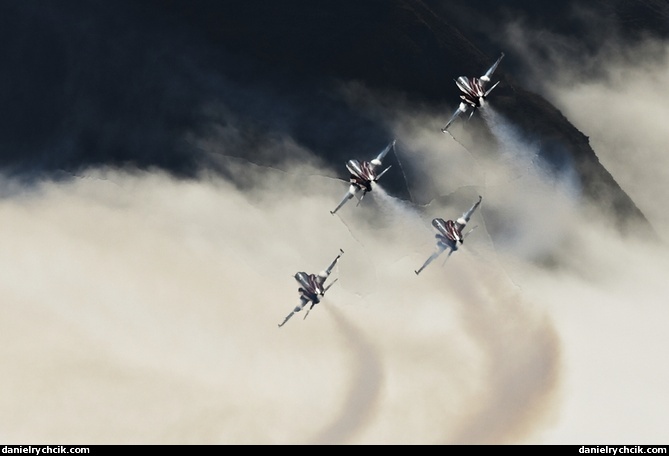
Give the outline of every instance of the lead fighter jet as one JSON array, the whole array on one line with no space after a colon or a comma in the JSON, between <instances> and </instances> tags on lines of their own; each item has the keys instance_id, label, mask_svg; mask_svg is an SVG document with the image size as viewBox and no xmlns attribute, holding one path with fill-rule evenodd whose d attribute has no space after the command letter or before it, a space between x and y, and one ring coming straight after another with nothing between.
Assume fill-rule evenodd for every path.
<instances>
[{"instance_id":1,"label":"lead fighter jet","mask_svg":"<svg viewBox=\"0 0 669 456\"><path fill-rule=\"evenodd\" d=\"M438 234L434 235L437 240L436 251L427 259L420 269L414 271L417 276L423 269L447 249L449 249L448 257L462 245L466 236L472 232L477 227L475 226L467 232L463 234L463 230L474 212L478 207L483 199L480 195L478 200L471 208L455 221L451 220L444 221L442 218L435 218L431 221Z\"/></svg>"},{"instance_id":2,"label":"lead fighter jet","mask_svg":"<svg viewBox=\"0 0 669 456\"><path fill-rule=\"evenodd\" d=\"M300 312L310 301L311 305L304 316L305 320L310 310L319 303L321 298L337 280L337 278L326 287L323 285L331 273L344 251L340 248L340 252L328 267L328 268L317 274L309 274L305 272L298 272L293 276L300 285L299 291L300 295L300 304L294 308L292 312L286 316L283 322L277 326L282 327L296 312Z\"/></svg>"},{"instance_id":3,"label":"lead fighter jet","mask_svg":"<svg viewBox=\"0 0 669 456\"><path fill-rule=\"evenodd\" d=\"M389 166L379 173L377 173L377 167L381 166L382 161L390 150L394 147L396 140L394 140L376 157L370 161L359 161L355 159L351 159L345 164L350 174L350 185L349 189L337 207L330 213L335 214L343 205L360 191L364 192L359 199L358 205L362 200L366 193L372 191L372 183L377 181L389 170L391 166Z\"/></svg>"},{"instance_id":4,"label":"lead fighter jet","mask_svg":"<svg viewBox=\"0 0 669 456\"><path fill-rule=\"evenodd\" d=\"M470 78L465 76L458 77L455 81L457 86L461 92L460 98L463 100L458 107L446 125L441 130L444 134L450 125L458 116L471 110L469 117L470 119L476 109L482 106L486 98L494 88L501 82L497 81L493 86L486 90L485 87L491 81L491 77L504 56L503 52L496 62L488 69L484 75L479 78L474 77Z\"/></svg>"}]
</instances>

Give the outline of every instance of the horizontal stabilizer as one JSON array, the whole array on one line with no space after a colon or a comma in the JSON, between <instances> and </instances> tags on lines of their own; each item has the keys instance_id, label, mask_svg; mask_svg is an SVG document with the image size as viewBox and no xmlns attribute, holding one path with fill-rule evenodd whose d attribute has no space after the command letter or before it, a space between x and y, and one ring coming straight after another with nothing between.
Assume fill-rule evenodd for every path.
<instances>
[{"instance_id":1,"label":"horizontal stabilizer","mask_svg":"<svg viewBox=\"0 0 669 456\"><path fill-rule=\"evenodd\" d=\"M334 283L337 282L338 278L337 278L324 289L323 294L325 294Z\"/></svg>"},{"instance_id":2,"label":"horizontal stabilizer","mask_svg":"<svg viewBox=\"0 0 669 456\"><path fill-rule=\"evenodd\" d=\"M358 204L357 202L356 207L359 206L367 192L365 189L362 194L358 200Z\"/></svg>"},{"instance_id":3,"label":"horizontal stabilizer","mask_svg":"<svg viewBox=\"0 0 669 456\"><path fill-rule=\"evenodd\" d=\"M304 320L305 320L309 313L314 307L316 304L316 302L312 302L311 306L310 306L305 315L303 319Z\"/></svg>"},{"instance_id":4,"label":"horizontal stabilizer","mask_svg":"<svg viewBox=\"0 0 669 456\"><path fill-rule=\"evenodd\" d=\"M497 81L492 87L485 92L484 97L487 97L492 91L500 82L501 81Z\"/></svg>"},{"instance_id":5,"label":"horizontal stabilizer","mask_svg":"<svg viewBox=\"0 0 669 456\"><path fill-rule=\"evenodd\" d=\"M385 169L379 174L378 175L375 179L375 181L378 181L392 166L393 165L389 166Z\"/></svg>"},{"instance_id":6,"label":"horizontal stabilizer","mask_svg":"<svg viewBox=\"0 0 669 456\"><path fill-rule=\"evenodd\" d=\"M451 249L444 259L443 264L442 262L442 267L443 267L448 259L454 251L454 250Z\"/></svg>"}]
</instances>

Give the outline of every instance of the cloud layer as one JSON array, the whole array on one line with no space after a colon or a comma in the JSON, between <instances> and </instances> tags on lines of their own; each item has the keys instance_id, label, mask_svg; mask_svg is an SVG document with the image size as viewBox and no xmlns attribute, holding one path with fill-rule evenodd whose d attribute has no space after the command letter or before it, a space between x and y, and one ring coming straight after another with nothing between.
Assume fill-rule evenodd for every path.
<instances>
[{"instance_id":1,"label":"cloud layer","mask_svg":"<svg viewBox=\"0 0 669 456\"><path fill-rule=\"evenodd\" d=\"M479 113L483 122L454 125L452 137L438 132L445 119L426 112L394 112L386 122L398 141L390 180L404 182L410 199L399 199L381 183L358 207L352 200L333 217L330 213L348 187L309 150L287 136L253 145L230 121L195 141L235 178L233 184L219 175L204 173L184 181L158 171L94 167L67 181L46 180L28 189L6 177L0 207L4 243L0 358L4 367L0 382L0 439L5 443L384 444L481 443L664 443L669 405L664 392L669 376L666 364L666 273L669 269L666 245L622 237L579 198L578 185L568 171L556 173L539 161L530 136L496 113L493 100ZM663 90L667 66L666 53L639 53L663 57L657 60L614 59L604 51L601 62L607 69L602 79L573 79L574 72L557 73L543 87L563 110L590 138L597 154L666 240L668 220L653 198L668 192L662 174L661 99L642 89ZM479 226L448 262L435 261L418 277L412 272L434 251L432 217L456 218L480 195L485 199L469 224ZM295 271L319 272L342 248L345 252L334 274L339 280L305 321L299 313L282 328L276 327L298 302ZM277 167L265 167L224 155L227 145L257 147L259 156L279 158ZM381 141L377 148L348 158L371 159L386 145ZM540 62L527 50L530 65L559 64L564 60ZM476 125L488 127L493 134L482 136Z\"/></svg>"}]
</instances>

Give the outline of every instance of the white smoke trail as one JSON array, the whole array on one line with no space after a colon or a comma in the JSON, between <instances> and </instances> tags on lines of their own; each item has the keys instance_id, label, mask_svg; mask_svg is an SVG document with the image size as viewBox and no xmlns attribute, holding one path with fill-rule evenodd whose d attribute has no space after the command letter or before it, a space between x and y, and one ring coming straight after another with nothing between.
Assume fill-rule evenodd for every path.
<instances>
[{"instance_id":1,"label":"white smoke trail","mask_svg":"<svg viewBox=\"0 0 669 456\"><path fill-rule=\"evenodd\" d=\"M362 205L347 204L337 218L328 213L344 192L340 181L319 177L328 173L315 167L285 166L290 172L239 166L251 189L244 192L211 175L195 181L179 181L157 173L90 172L73 182L46 182L33 194L8 182L13 194L0 202L5 253L0 260L2 304L0 308L0 406L3 443L16 443L337 444L530 443L663 443L669 407L664 391L669 375L663 356L667 346L666 249L619 237L601 220L583 218L579 207L533 167L518 168L519 160L491 160L477 156L481 147L474 132L463 151L437 131L428 133L421 122L406 123L398 136L406 146L409 165L421 174L420 193L433 202L418 209L376 187ZM479 193L485 199L470 223L480 226L444 266L437 262L418 277L413 272L435 248L429 218L458 216ZM306 320L294 319L278 331L276 325L297 303L296 270L319 271L341 247L346 253L338 265L339 281ZM532 153L531 141L503 134L508 153ZM558 261L542 268L532 260L538 252L550 252Z\"/></svg>"},{"instance_id":2,"label":"white smoke trail","mask_svg":"<svg viewBox=\"0 0 669 456\"><path fill-rule=\"evenodd\" d=\"M338 182L257 169L247 174L261 173L263 185L245 194L214 178L182 183L157 174L90 173L87 178L64 184L45 183L40 193L2 202L0 211L13 222L1 228L14 249L0 266L8 281L3 284L2 356L9 375L3 377L0 401L12 420L1 421L8 442L167 443L408 443L437 442L454 433L455 419L471 400L483 360L468 328L459 326L456 310L462 298L449 291L467 253L463 251L446 266L417 278L413 271L433 246L433 236L410 209L379 190L379 209L373 203L342 214L350 219L348 228L329 214L331 198L341 190ZM347 251L338 265L339 281L306 320L293 319L280 330L275 327L298 301L293 275L298 270L319 271L340 247ZM388 202L390 224L379 229L374 220ZM351 231L363 239L363 245L351 236ZM442 273L448 280L433 280Z\"/></svg>"},{"instance_id":3,"label":"white smoke trail","mask_svg":"<svg viewBox=\"0 0 669 456\"><path fill-rule=\"evenodd\" d=\"M658 243L642 239L633 232L623 238L609 227L610 221L597 219L579 220L567 248L560 252L562 269L542 272L524 268L515 278L523 282L525 290L549 306L562 340L565 369L564 394L559 406L559 417L550 428L535 437L534 441L553 444L573 444L584 441L612 444L633 441L649 444L662 444L669 419L669 402L664 391L669 375L665 358L669 341L664 327L668 317L666 276L669 269L666 242L669 238L669 213L660 202L669 198L667 151L668 145L663 121L667 116L667 99L669 50L666 42L650 38L630 43L623 40L610 29L587 27L600 33L601 48L587 53L585 59L575 38L551 35L544 30L521 29L514 25L508 33L509 45L525 58L528 78L540 83L538 90L558 108L588 138L599 160L645 215L662 240ZM521 280L528 273L534 280Z\"/></svg>"},{"instance_id":4,"label":"white smoke trail","mask_svg":"<svg viewBox=\"0 0 669 456\"><path fill-rule=\"evenodd\" d=\"M340 415L336 416L334 420L313 439L312 444L340 444L348 442L357 435L364 434L366 428L374 417L377 410L383 384L383 369L376 349L371 341L367 339L363 331L357 328L341 313L333 307L328 309L339 329L344 340L343 346L348 347L351 353L351 377L349 390L345 393Z\"/></svg>"},{"instance_id":5,"label":"white smoke trail","mask_svg":"<svg viewBox=\"0 0 669 456\"><path fill-rule=\"evenodd\" d=\"M535 303L529 302L522 291L515 286L498 266L492 266L494 261L487 267L478 267L475 275L468 269L461 269L459 273L465 277L451 284L461 303L459 311L468 334L481 352L482 381L477 396L470 398L467 410L446 443L457 444L504 444L521 442L546 425L551 416L561 383L561 351L559 337L551 320Z\"/></svg>"},{"instance_id":6,"label":"white smoke trail","mask_svg":"<svg viewBox=\"0 0 669 456\"><path fill-rule=\"evenodd\" d=\"M486 105L481 109L482 115L498 142L499 161L484 165L490 170L487 179L487 190L491 195L488 206L497 208L492 222L501 227L495 236L496 247L530 260L541 259L558 249L571 230L570 219L572 214L578 210L580 191L575 172L570 166L553 172L539 155L539 143L524 135L505 118L494 110L490 105Z\"/></svg>"},{"instance_id":7,"label":"white smoke trail","mask_svg":"<svg viewBox=\"0 0 669 456\"><path fill-rule=\"evenodd\" d=\"M401 231L408 230L419 230L426 226L419 211L412 205L409 202L403 201L388 194L381 185L376 184L374 188L373 197L378 204L381 215L389 219L389 223L391 223L393 228Z\"/></svg>"}]
</instances>

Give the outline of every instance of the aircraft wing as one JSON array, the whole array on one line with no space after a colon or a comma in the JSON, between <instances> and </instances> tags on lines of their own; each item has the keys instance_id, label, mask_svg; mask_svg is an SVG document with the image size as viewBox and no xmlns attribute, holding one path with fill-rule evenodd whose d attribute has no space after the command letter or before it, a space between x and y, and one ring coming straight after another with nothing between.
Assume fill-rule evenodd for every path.
<instances>
[{"instance_id":1,"label":"aircraft wing","mask_svg":"<svg viewBox=\"0 0 669 456\"><path fill-rule=\"evenodd\" d=\"M278 327L282 327L295 313L301 311L310 301L307 297L303 296L300 296L300 305L299 305L292 311L286 316L282 323L279 324Z\"/></svg>"},{"instance_id":2,"label":"aircraft wing","mask_svg":"<svg viewBox=\"0 0 669 456\"><path fill-rule=\"evenodd\" d=\"M501 81L497 81L496 83L485 92L484 97L487 97L492 91L500 82Z\"/></svg>"},{"instance_id":3,"label":"aircraft wing","mask_svg":"<svg viewBox=\"0 0 669 456\"><path fill-rule=\"evenodd\" d=\"M335 278L333 282L332 282L323 290L323 294L325 294L336 281L337 283L338 278Z\"/></svg>"},{"instance_id":4,"label":"aircraft wing","mask_svg":"<svg viewBox=\"0 0 669 456\"><path fill-rule=\"evenodd\" d=\"M473 227L463 235L463 239L465 238L475 230L478 226L479 225L476 225Z\"/></svg>"},{"instance_id":5,"label":"aircraft wing","mask_svg":"<svg viewBox=\"0 0 669 456\"><path fill-rule=\"evenodd\" d=\"M501 55L497 60L487 71L480 79L483 81L488 82L490 81L490 78L498 66L505 54L501 52Z\"/></svg>"},{"instance_id":6,"label":"aircraft wing","mask_svg":"<svg viewBox=\"0 0 669 456\"><path fill-rule=\"evenodd\" d=\"M344 252L340 247L340 252L325 270L319 272L318 277L320 281L321 284L327 279L340 258L343 254Z\"/></svg>"},{"instance_id":7,"label":"aircraft wing","mask_svg":"<svg viewBox=\"0 0 669 456\"><path fill-rule=\"evenodd\" d=\"M292 311L286 316L282 323L278 324L278 326L279 328L283 326L294 314L296 312Z\"/></svg>"},{"instance_id":8,"label":"aircraft wing","mask_svg":"<svg viewBox=\"0 0 669 456\"><path fill-rule=\"evenodd\" d=\"M422 270L424 269L447 249L449 249L448 257L452 254L453 250L447 246L441 243L437 243L437 249L424 263L419 269L414 271L416 275L419 275Z\"/></svg>"},{"instance_id":9,"label":"aircraft wing","mask_svg":"<svg viewBox=\"0 0 669 456\"><path fill-rule=\"evenodd\" d=\"M330 211L333 215L349 200L355 195L357 189L354 185L350 185L349 189L341 201L338 205L334 210Z\"/></svg>"},{"instance_id":10,"label":"aircraft wing","mask_svg":"<svg viewBox=\"0 0 669 456\"><path fill-rule=\"evenodd\" d=\"M461 217L465 222L465 223L469 221L475 210L478 208L482 201L482 196L479 195L479 199L465 212L463 213Z\"/></svg>"},{"instance_id":11,"label":"aircraft wing","mask_svg":"<svg viewBox=\"0 0 669 456\"><path fill-rule=\"evenodd\" d=\"M393 148L397 140L393 140L382 152L377 155L375 159L371 161L371 163L378 166L385 157L389 151Z\"/></svg>"},{"instance_id":12,"label":"aircraft wing","mask_svg":"<svg viewBox=\"0 0 669 456\"><path fill-rule=\"evenodd\" d=\"M447 123L441 130L444 134L446 131L453 121L463 113L467 111L467 105L463 103L461 103L458 107L452 115L452 116Z\"/></svg>"}]
</instances>

